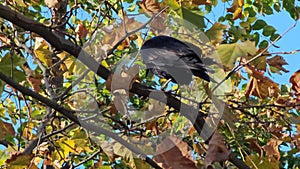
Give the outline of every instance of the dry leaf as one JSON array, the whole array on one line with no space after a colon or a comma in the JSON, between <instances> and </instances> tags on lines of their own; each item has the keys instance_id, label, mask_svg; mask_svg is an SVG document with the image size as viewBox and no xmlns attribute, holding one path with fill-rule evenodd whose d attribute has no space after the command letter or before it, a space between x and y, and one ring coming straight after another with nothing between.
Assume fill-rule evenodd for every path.
<instances>
[{"instance_id":1,"label":"dry leaf","mask_svg":"<svg viewBox=\"0 0 300 169\"><path fill-rule=\"evenodd\" d=\"M296 95L300 95L300 69L294 73L293 74L290 78L290 80L289 80L292 85L292 90L294 90Z\"/></svg>"},{"instance_id":2,"label":"dry leaf","mask_svg":"<svg viewBox=\"0 0 300 169\"><path fill-rule=\"evenodd\" d=\"M139 4L140 6L148 15L152 16L154 14L159 12L161 8L160 5L160 3L156 0L144 0L140 3Z\"/></svg>"},{"instance_id":3,"label":"dry leaf","mask_svg":"<svg viewBox=\"0 0 300 169\"><path fill-rule=\"evenodd\" d=\"M0 131L0 136L2 139L6 137L8 135L12 136L12 138L15 134L15 131L13 125L11 123L5 122L1 120L0 121L0 129L1 133Z\"/></svg>"},{"instance_id":4,"label":"dry leaf","mask_svg":"<svg viewBox=\"0 0 300 169\"><path fill-rule=\"evenodd\" d=\"M60 7L60 2L57 0L45 0L45 4L50 8L54 8L59 9Z\"/></svg>"},{"instance_id":5,"label":"dry leaf","mask_svg":"<svg viewBox=\"0 0 300 169\"><path fill-rule=\"evenodd\" d=\"M40 87L42 83L41 79L42 80L41 78L28 77L27 79L35 92L38 93L40 91Z\"/></svg>"},{"instance_id":6,"label":"dry leaf","mask_svg":"<svg viewBox=\"0 0 300 169\"><path fill-rule=\"evenodd\" d=\"M245 140L248 141L250 143L249 148L257 152L257 154L258 152L261 158L263 154L263 151L261 147L258 143L256 138L249 138Z\"/></svg>"},{"instance_id":7,"label":"dry leaf","mask_svg":"<svg viewBox=\"0 0 300 169\"><path fill-rule=\"evenodd\" d=\"M250 66L246 66L246 69L248 73L251 77L249 82L246 88L246 90L245 94L246 98L249 98L250 95L253 95L258 97L264 99L268 97L273 97L277 98L280 92L280 90L279 85L267 77L263 75L265 73L256 70L252 67Z\"/></svg>"},{"instance_id":8,"label":"dry leaf","mask_svg":"<svg viewBox=\"0 0 300 169\"><path fill-rule=\"evenodd\" d=\"M79 22L75 30L75 31L77 35L77 39L85 39L89 31L86 29L82 22Z\"/></svg>"},{"instance_id":9,"label":"dry leaf","mask_svg":"<svg viewBox=\"0 0 300 169\"><path fill-rule=\"evenodd\" d=\"M277 156L277 160L281 159L280 158L279 145L283 142L280 140L274 139L270 139L268 143L265 146L261 147L265 150L266 154L269 158L269 159L273 158L274 155Z\"/></svg>"},{"instance_id":10,"label":"dry leaf","mask_svg":"<svg viewBox=\"0 0 300 169\"><path fill-rule=\"evenodd\" d=\"M270 126L268 128L268 132L269 132L273 134L278 138L281 139L288 136L289 135L283 132L287 128L279 125L270 124Z\"/></svg>"},{"instance_id":11,"label":"dry leaf","mask_svg":"<svg viewBox=\"0 0 300 169\"><path fill-rule=\"evenodd\" d=\"M125 48L131 47L130 46L130 40L128 37L123 40L125 41L119 42L126 36L126 32L130 32L137 29L141 27L142 23L137 21L133 18L131 18L125 17L118 27L114 25L110 25L110 26L104 28L103 30L105 33L105 37L104 35L103 39L101 43L101 46L106 46L106 51L110 50L113 47L118 44L118 50L122 50ZM125 24L125 28L124 26Z\"/></svg>"},{"instance_id":12,"label":"dry leaf","mask_svg":"<svg viewBox=\"0 0 300 169\"><path fill-rule=\"evenodd\" d=\"M223 162L229 159L230 151L225 145L223 136L217 131L216 130L210 141L209 140L208 150L205 159L206 168L214 168L213 165L214 162Z\"/></svg>"},{"instance_id":13,"label":"dry leaf","mask_svg":"<svg viewBox=\"0 0 300 169\"><path fill-rule=\"evenodd\" d=\"M289 71L284 68L283 69L283 65L288 65L288 64L284 59L282 56L277 55L269 59L267 59L267 63L271 66L275 67L280 70L281 70L286 73L289 72Z\"/></svg>"},{"instance_id":14,"label":"dry leaf","mask_svg":"<svg viewBox=\"0 0 300 169\"><path fill-rule=\"evenodd\" d=\"M196 5L212 5L212 4L211 0L192 0L192 3Z\"/></svg>"},{"instance_id":15,"label":"dry leaf","mask_svg":"<svg viewBox=\"0 0 300 169\"><path fill-rule=\"evenodd\" d=\"M163 169L196 169L194 161L192 159L191 154L191 150L187 143L181 140L181 138L174 136L170 136L170 137L166 139L157 146L157 152L158 154L153 157L153 160L159 164Z\"/></svg>"}]
</instances>

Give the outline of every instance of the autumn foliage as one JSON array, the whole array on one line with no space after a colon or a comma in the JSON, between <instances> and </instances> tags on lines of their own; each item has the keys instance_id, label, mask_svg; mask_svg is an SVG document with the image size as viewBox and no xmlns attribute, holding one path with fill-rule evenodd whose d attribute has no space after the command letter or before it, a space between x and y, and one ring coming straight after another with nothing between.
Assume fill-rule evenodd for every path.
<instances>
[{"instance_id":1,"label":"autumn foliage","mask_svg":"<svg viewBox=\"0 0 300 169\"><path fill-rule=\"evenodd\" d=\"M296 25L287 26L287 32L281 32L265 20L264 16L285 13L295 21L299 19L300 10L299 3L293 0L289 1L201 0L107 0L103 1L83 0L60 0L30 1L8 0L0 4L0 168L18 169L23 168L82 168L119 169L124 168L141 169L160 168L167 169L256 168L261 169L300 168L300 134L299 116L300 106L300 70L294 70L288 66L287 56L299 54L299 48L292 51L281 51L278 41L284 38ZM144 41L159 35L167 35L195 45L200 52L204 63L211 69L210 75L217 83L208 83L195 77L190 85L183 86L173 83L166 83L168 79L160 79L146 70L139 53ZM283 84L278 78L289 76L289 84Z\"/></svg>"}]
</instances>

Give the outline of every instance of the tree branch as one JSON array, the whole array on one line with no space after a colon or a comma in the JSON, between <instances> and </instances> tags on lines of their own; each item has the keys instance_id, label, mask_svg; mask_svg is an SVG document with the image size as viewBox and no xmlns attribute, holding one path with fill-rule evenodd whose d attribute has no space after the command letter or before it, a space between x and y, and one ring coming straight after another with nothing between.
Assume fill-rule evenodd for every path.
<instances>
[{"instance_id":1,"label":"tree branch","mask_svg":"<svg viewBox=\"0 0 300 169\"><path fill-rule=\"evenodd\" d=\"M99 63L90 55L84 51L81 47L76 45L69 40L65 39L64 36L60 35L57 31L43 25L17 12L12 10L8 7L4 6L0 3L0 17L5 19L26 30L28 30L38 34L58 50L64 50L78 59L89 68L98 75L106 80L107 80L111 73L111 72ZM197 113L196 122L192 112L198 112L198 110L193 107L186 104L182 103L178 99L174 97L169 93L164 92L167 98L167 101L160 95L151 94L151 98L163 102L177 110L183 109L187 111L179 113L184 116L192 122L194 122L193 124L198 133L206 133L201 130L205 124L205 121L201 113ZM60 106L55 102L44 97L32 91L17 84L9 78L4 75L5 74L0 73L0 78L24 94L31 96L51 107L57 111L60 112L68 118L78 124L79 124L77 117L73 115L74 111L67 110ZM148 161L152 159L147 157L141 152L135 150L135 147L130 147L127 142L120 138L114 138L115 134L108 131L95 126L84 124L82 124L86 122L81 122L81 125L87 129L96 133L102 133L108 136L113 138L125 146L133 152L140 155ZM138 83L134 83L130 91L144 97L149 97L150 93L156 91L156 90ZM231 162L240 168L250 168L244 163L232 155ZM210 136L203 136L208 138Z\"/></svg>"}]
</instances>

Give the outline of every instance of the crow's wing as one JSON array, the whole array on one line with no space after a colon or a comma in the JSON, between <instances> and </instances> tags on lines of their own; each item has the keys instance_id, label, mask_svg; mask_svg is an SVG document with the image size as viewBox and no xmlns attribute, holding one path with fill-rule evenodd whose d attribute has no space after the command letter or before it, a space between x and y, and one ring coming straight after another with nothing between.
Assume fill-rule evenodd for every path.
<instances>
[{"instance_id":1,"label":"crow's wing","mask_svg":"<svg viewBox=\"0 0 300 169\"><path fill-rule=\"evenodd\" d=\"M143 45L141 49L141 53L143 61L146 65L147 69L151 70L153 73L165 78L174 77L172 81L174 81L175 76L179 77L182 76L188 76L181 81L184 83L188 83L188 80L191 80L191 76L192 74L201 78L207 81L210 79L206 72L207 70L205 66L198 55L203 54L199 48L196 52L190 47L186 44L174 38L166 36L158 36L146 41ZM193 47L197 48L196 46Z\"/></svg>"}]
</instances>

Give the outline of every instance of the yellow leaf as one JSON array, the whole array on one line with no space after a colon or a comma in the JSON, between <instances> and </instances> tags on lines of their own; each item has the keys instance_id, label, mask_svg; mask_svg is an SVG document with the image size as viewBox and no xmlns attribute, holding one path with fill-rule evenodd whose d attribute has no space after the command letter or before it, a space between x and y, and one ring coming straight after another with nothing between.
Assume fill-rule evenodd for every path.
<instances>
[{"instance_id":1,"label":"yellow leaf","mask_svg":"<svg viewBox=\"0 0 300 169\"><path fill-rule=\"evenodd\" d=\"M51 54L52 54L49 49L49 47L45 40L44 39L40 37L36 37L35 40L34 52L37 58L43 63L49 67L53 66L52 65L52 61Z\"/></svg>"},{"instance_id":2,"label":"yellow leaf","mask_svg":"<svg viewBox=\"0 0 300 169\"><path fill-rule=\"evenodd\" d=\"M49 67L53 66L52 65L52 62L51 53L48 48L48 46L44 46L44 47L40 49L34 50L34 52L37 58L43 63Z\"/></svg>"}]
</instances>

